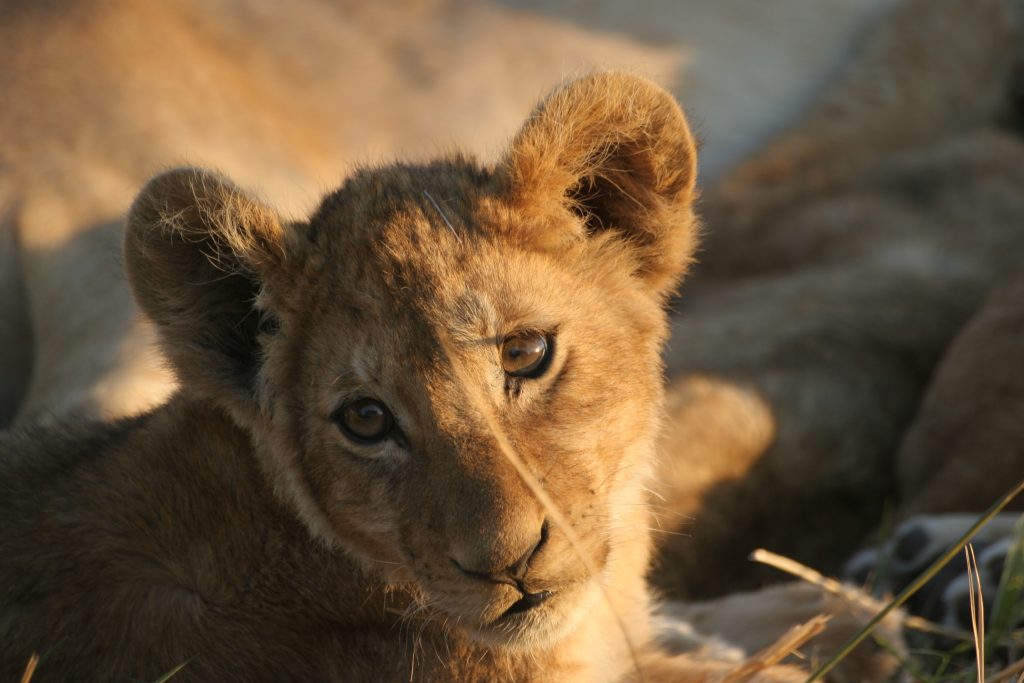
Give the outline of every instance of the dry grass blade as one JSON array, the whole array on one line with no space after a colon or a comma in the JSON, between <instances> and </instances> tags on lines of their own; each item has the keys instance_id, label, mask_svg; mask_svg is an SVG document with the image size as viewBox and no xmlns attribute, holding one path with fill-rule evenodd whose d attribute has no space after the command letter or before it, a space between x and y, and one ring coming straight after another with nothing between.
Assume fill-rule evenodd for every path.
<instances>
[{"instance_id":1,"label":"dry grass blade","mask_svg":"<svg viewBox=\"0 0 1024 683\"><path fill-rule=\"evenodd\" d=\"M976 659L978 683L985 683L985 659L984 608L981 581L973 545L968 543L964 549L967 565L967 571L969 587L968 593L969 597L970 612Z\"/></svg>"},{"instance_id":2,"label":"dry grass blade","mask_svg":"<svg viewBox=\"0 0 1024 683\"><path fill-rule=\"evenodd\" d=\"M861 590L852 590L837 580L824 576L815 570L794 560L763 549L756 549L750 556L751 560L770 566L820 588L847 601L851 604L871 612L881 609L882 604ZM966 631L938 624L918 616L907 614L901 616L900 623L905 627L928 633L966 641L973 639L973 635Z\"/></svg>"},{"instance_id":3,"label":"dry grass blade","mask_svg":"<svg viewBox=\"0 0 1024 683\"><path fill-rule=\"evenodd\" d=\"M777 569L820 587L830 592L841 595L846 592L841 583L833 579L826 577L815 570L792 559L764 549L758 548L749 555L751 560Z\"/></svg>"},{"instance_id":4,"label":"dry grass blade","mask_svg":"<svg viewBox=\"0 0 1024 683\"><path fill-rule=\"evenodd\" d=\"M166 683L184 669L192 660L188 659L175 667L155 680L154 683Z\"/></svg>"},{"instance_id":5,"label":"dry grass blade","mask_svg":"<svg viewBox=\"0 0 1024 683\"><path fill-rule=\"evenodd\" d=\"M757 653L737 668L727 674L723 683L742 683L761 671L778 664L784 659L824 630L830 618L824 615L819 615L804 623L790 628L773 644Z\"/></svg>"},{"instance_id":6,"label":"dry grass blade","mask_svg":"<svg viewBox=\"0 0 1024 683\"><path fill-rule=\"evenodd\" d=\"M1024 490L1024 481L1021 481L992 505L955 543L891 601L834 655L811 674L807 683L819 680L827 674L855 648L876 629L879 624L894 610L901 606L914 594L937 574L967 543L978 531L983 526L1000 512L1019 494Z\"/></svg>"},{"instance_id":7,"label":"dry grass blade","mask_svg":"<svg viewBox=\"0 0 1024 683\"><path fill-rule=\"evenodd\" d=\"M21 683L29 683L33 676L39 661L39 655L33 652L27 664L24 672L20 680Z\"/></svg>"},{"instance_id":8,"label":"dry grass blade","mask_svg":"<svg viewBox=\"0 0 1024 683\"><path fill-rule=\"evenodd\" d=\"M1024 680L1024 659L1022 659L998 671L989 677L985 679L985 683L1004 683L1013 676L1018 675L1018 683Z\"/></svg>"}]
</instances>

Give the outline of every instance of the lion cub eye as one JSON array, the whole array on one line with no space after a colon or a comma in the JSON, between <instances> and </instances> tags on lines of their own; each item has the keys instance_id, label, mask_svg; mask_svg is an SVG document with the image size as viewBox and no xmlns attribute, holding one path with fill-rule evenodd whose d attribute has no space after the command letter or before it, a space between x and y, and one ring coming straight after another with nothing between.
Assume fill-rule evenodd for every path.
<instances>
[{"instance_id":1,"label":"lion cub eye","mask_svg":"<svg viewBox=\"0 0 1024 683\"><path fill-rule=\"evenodd\" d=\"M352 440L363 445L369 445L382 441L390 435L394 428L394 419L388 408L381 402L372 398L361 398L347 404L336 413L335 418L344 434Z\"/></svg>"},{"instance_id":2,"label":"lion cub eye","mask_svg":"<svg viewBox=\"0 0 1024 683\"><path fill-rule=\"evenodd\" d=\"M540 376L547 369L549 354L549 344L548 339L545 335L537 333L529 333L506 338L501 345L501 363L504 370L509 376L528 378L534 378Z\"/></svg>"}]
</instances>

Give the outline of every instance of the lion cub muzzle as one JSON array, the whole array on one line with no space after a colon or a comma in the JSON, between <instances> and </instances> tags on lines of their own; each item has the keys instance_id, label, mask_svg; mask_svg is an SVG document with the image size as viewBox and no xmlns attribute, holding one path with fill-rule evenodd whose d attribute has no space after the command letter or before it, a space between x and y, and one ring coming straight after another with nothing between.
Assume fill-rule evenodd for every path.
<instances>
[{"instance_id":1,"label":"lion cub muzzle","mask_svg":"<svg viewBox=\"0 0 1024 683\"><path fill-rule=\"evenodd\" d=\"M524 552L515 563L504 568L482 569L474 548L457 548L453 554L452 561L459 570L469 577L498 584L503 584L515 587L524 596L509 608L508 613L516 613L523 612L543 604L555 592L550 590L540 590L532 593L526 585L525 581L530 562L547 542L549 532L548 521L544 519L535 543Z\"/></svg>"}]
</instances>

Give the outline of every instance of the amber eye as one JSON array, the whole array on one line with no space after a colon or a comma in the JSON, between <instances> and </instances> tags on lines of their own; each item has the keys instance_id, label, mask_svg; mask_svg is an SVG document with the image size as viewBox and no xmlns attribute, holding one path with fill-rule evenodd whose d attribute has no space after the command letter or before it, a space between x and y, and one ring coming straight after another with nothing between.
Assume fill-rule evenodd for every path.
<instances>
[{"instance_id":1,"label":"amber eye","mask_svg":"<svg viewBox=\"0 0 1024 683\"><path fill-rule=\"evenodd\" d=\"M509 375L516 377L532 378L540 376L548 368L549 342L545 335L537 333L529 333L506 338L501 346L501 361L504 371Z\"/></svg>"},{"instance_id":2,"label":"amber eye","mask_svg":"<svg viewBox=\"0 0 1024 683\"><path fill-rule=\"evenodd\" d=\"M336 419L341 429L349 438L358 443L365 445L374 444L386 438L392 433L394 426L394 418L386 406L378 400L371 398L361 398L344 405L336 415Z\"/></svg>"}]
</instances>

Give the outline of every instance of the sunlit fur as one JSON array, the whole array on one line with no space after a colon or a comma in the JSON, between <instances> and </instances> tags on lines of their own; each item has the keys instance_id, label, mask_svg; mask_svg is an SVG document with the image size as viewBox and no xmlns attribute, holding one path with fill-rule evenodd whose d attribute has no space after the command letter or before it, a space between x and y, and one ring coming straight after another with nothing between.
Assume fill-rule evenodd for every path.
<instances>
[{"instance_id":1,"label":"sunlit fur","mask_svg":"<svg viewBox=\"0 0 1024 683\"><path fill-rule=\"evenodd\" d=\"M219 174L193 169L174 170L150 181L133 204L125 238L125 267L137 301L153 322L182 390L164 406L131 422L65 433L38 431L2 440L0 556L2 674L11 678L30 654L60 641L40 671L57 678L152 678L187 660L186 675L199 680L319 679L606 680L707 680L729 666L659 655L650 642L650 599L645 580L650 548L647 493L663 406L660 350L668 330L663 305L693 256L694 144L679 107L665 91L637 77L603 73L565 85L541 103L494 167L456 155L423 165L391 165L358 171L304 222L290 224ZM388 405L401 432L370 446L348 441L332 417L350 400L370 396ZM500 365L500 341L527 330L549 335L553 356L543 376L509 382ZM518 588L489 578L528 558L519 580L524 592L553 594L528 612L508 611L523 596ZM763 680L795 680L795 671L765 671Z\"/></svg>"}]
</instances>

